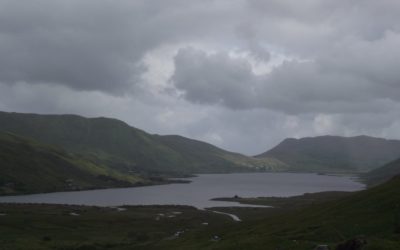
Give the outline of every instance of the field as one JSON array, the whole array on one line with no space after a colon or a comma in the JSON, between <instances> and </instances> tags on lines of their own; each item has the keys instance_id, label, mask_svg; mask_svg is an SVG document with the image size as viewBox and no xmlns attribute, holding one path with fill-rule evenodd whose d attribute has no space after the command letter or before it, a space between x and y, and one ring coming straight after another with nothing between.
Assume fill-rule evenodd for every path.
<instances>
[{"instance_id":1,"label":"field","mask_svg":"<svg viewBox=\"0 0 400 250\"><path fill-rule=\"evenodd\" d=\"M235 198L254 204L270 204L274 208L222 208L218 210L237 214L242 218L243 222L234 222L230 217L185 206L130 206L119 208L105 208L81 206L4 204L0 205L0 250L29 249L61 249L65 250L80 249L94 249L98 250L109 249L302 249L313 249L319 245L327 245L334 249L400 249L400 178L395 178L389 182L367 190L354 193L339 193L333 192L306 195L289 198L265 198L249 199ZM367 243L361 248L335 248L344 243L358 242Z\"/></svg>"},{"instance_id":2,"label":"field","mask_svg":"<svg viewBox=\"0 0 400 250\"><path fill-rule=\"evenodd\" d=\"M81 206L17 204L1 204L0 209L0 250L33 249L58 249L67 250L78 249L82 250L97 249L157 249L160 244L168 244L193 231L200 231L206 229L212 245L213 230L208 231L209 228L218 228L235 223L228 216L220 215L206 211L201 211L191 207L183 206L144 206L108 208Z\"/></svg>"}]
</instances>

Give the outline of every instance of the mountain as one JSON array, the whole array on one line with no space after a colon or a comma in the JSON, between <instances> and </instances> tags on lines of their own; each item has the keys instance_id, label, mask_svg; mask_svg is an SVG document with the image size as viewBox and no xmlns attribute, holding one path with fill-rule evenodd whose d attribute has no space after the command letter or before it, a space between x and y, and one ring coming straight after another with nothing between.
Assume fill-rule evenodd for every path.
<instances>
[{"instance_id":1,"label":"mountain","mask_svg":"<svg viewBox=\"0 0 400 250\"><path fill-rule=\"evenodd\" d=\"M194 169L201 169L204 171L213 171L214 166L220 166L228 171L230 167L229 164L234 164L238 166L244 167L244 170L252 169L259 170L268 170L270 171L281 170L286 166L282 162L273 158L267 158L259 159L250 157L237 153L228 152L205 142L198 141L175 135L169 135L165 136L156 136L157 140L161 142L162 144L179 152L188 164L192 163L194 165ZM210 157L211 154L214 157Z\"/></svg>"},{"instance_id":2,"label":"mountain","mask_svg":"<svg viewBox=\"0 0 400 250\"><path fill-rule=\"evenodd\" d=\"M290 138L283 141L278 145L270 150L255 157L260 158L268 157L277 159L289 166L289 170L296 171L338 172L366 172L400 157L400 140L389 140L365 136L348 137L332 136L321 136L317 137L312 137L297 139Z\"/></svg>"},{"instance_id":3,"label":"mountain","mask_svg":"<svg viewBox=\"0 0 400 250\"><path fill-rule=\"evenodd\" d=\"M91 159L95 162L106 165L127 173L137 173L149 175L168 173L199 173L245 171L249 171L257 169L268 169L277 168L280 162L269 158L257 159L226 151L206 143L178 136L168 136L152 135L116 119L104 118L86 118L75 115L44 115L0 112L0 131L5 131L31 138L46 144L55 145L75 154L79 154Z\"/></svg>"},{"instance_id":4,"label":"mountain","mask_svg":"<svg viewBox=\"0 0 400 250\"><path fill-rule=\"evenodd\" d=\"M134 175L123 175L114 170L110 169L105 166L94 163L86 159L72 155L59 148L39 143L31 139L24 138L10 133L0 132L0 194L32 193L41 192L59 191L83 189L131 186L145 181L141 178Z\"/></svg>"},{"instance_id":5,"label":"mountain","mask_svg":"<svg viewBox=\"0 0 400 250\"><path fill-rule=\"evenodd\" d=\"M373 170L363 175L363 177L366 181L367 184L372 185L376 185L384 182L392 178L397 175L400 175L400 159L398 159L388 163L383 166Z\"/></svg>"}]
</instances>

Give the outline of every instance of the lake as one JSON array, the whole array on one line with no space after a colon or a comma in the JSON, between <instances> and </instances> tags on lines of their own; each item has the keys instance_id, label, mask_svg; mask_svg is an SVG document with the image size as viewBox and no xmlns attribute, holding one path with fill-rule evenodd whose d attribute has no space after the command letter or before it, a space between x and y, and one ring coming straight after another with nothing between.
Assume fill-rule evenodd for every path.
<instances>
[{"instance_id":1,"label":"lake","mask_svg":"<svg viewBox=\"0 0 400 250\"><path fill-rule=\"evenodd\" d=\"M190 205L201 209L207 207L230 206L250 206L232 202L212 201L209 199L220 197L232 197L235 195L242 197L256 197L277 196L284 197L324 191L354 191L363 189L364 185L349 177L296 173L237 173L233 174L201 174L196 177L190 178L186 178L192 183L186 183L126 188L105 189L97 190L66 192L62 192L16 196L8 196L0 197L0 202L37 203L69 204L84 205L109 206L134 205Z\"/></svg>"}]
</instances>

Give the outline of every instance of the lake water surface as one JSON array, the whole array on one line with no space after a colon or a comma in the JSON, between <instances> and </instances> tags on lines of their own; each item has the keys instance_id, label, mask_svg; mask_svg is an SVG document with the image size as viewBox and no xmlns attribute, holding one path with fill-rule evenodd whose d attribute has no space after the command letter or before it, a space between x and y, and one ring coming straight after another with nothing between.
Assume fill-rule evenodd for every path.
<instances>
[{"instance_id":1,"label":"lake water surface","mask_svg":"<svg viewBox=\"0 0 400 250\"><path fill-rule=\"evenodd\" d=\"M284 197L308 193L326 191L354 191L363 189L364 185L348 177L332 176L312 174L286 173L238 173L236 174L202 174L192 178L187 178L193 182L185 184L174 184L128 188L122 188L68 192L63 192L16 196L10 196L0 197L0 202L41 203L90 205L103 206L140 205L189 205L201 208L223 206L244 206L240 204L231 202L213 201L209 199L220 197L232 197L236 195L243 197L255 197L278 196Z\"/></svg>"}]
</instances>

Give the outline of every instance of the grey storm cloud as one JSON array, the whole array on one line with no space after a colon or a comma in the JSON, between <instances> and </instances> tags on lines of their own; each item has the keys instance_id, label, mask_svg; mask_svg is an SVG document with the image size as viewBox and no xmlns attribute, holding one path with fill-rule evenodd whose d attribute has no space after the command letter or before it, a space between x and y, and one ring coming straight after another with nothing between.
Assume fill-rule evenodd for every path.
<instances>
[{"instance_id":1,"label":"grey storm cloud","mask_svg":"<svg viewBox=\"0 0 400 250\"><path fill-rule=\"evenodd\" d=\"M249 107L253 106L256 93L252 93L252 87L254 87L256 80L251 70L251 65L245 60L233 60L225 53L220 53L208 55L203 51L188 47L179 50L175 58L175 72L171 80L177 88L184 91L185 98L194 102L206 104L220 104L239 109L245 107Z\"/></svg>"},{"instance_id":2,"label":"grey storm cloud","mask_svg":"<svg viewBox=\"0 0 400 250\"><path fill-rule=\"evenodd\" d=\"M249 41L267 41L271 44L285 48L292 57L272 68L271 72L263 74L255 74L244 58L233 57L224 52L209 54L193 49L181 49L175 57L175 72L171 79L177 88L183 91L183 95L187 100L197 103L221 104L229 108L240 109L265 108L291 114L324 112L329 113L382 112L400 101L400 72L397 68L400 62L400 51L397 47L400 43L400 17L393 14L400 9L400 4L395 1L385 1L385 4L372 2L370 6L353 1L349 2L316 1L312 0L296 4L291 1L263 1L251 0L247 2L255 13L262 12L266 16L260 17L256 40L254 31L248 23L237 28L241 37L247 37ZM379 16L386 10L388 15Z\"/></svg>"},{"instance_id":3,"label":"grey storm cloud","mask_svg":"<svg viewBox=\"0 0 400 250\"><path fill-rule=\"evenodd\" d=\"M245 42L245 49L247 49L250 55L256 59L256 60L269 61L271 56L268 50L261 45L257 38L257 32L254 26L248 23L242 23L237 26L235 31L236 31L237 36Z\"/></svg>"},{"instance_id":4,"label":"grey storm cloud","mask_svg":"<svg viewBox=\"0 0 400 250\"><path fill-rule=\"evenodd\" d=\"M86 1L73 0L69 1L54 0L24 1L0 0L0 81L7 83L23 82L32 83L45 83L65 85L78 90L98 90L115 93L123 91L135 84L146 69L141 60L147 52L159 46L170 43L184 41L206 30L212 35L212 30L207 28L208 23L199 17L208 16L214 20L219 9L207 9L208 0L201 4L180 0L152 1L143 0L99 1L90 0Z\"/></svg>"},{"instance_id":5,"label":"grey storm cloud","mask_svg":"<svg viewBox=\"0 0 400 250\"><path fill-rule=\"evenodd\" d=\"M76 89L118 90L122 86L128 84L129 78L139 69L135 63L142 53L145 46L135 42L134 36L127 34L132 27L126 26L125 19L127 14L124 10L110 4L106 5L97 5L92 1L87 1L80 3L76 1L23 1L19 2L13 1L1 1L0 9L0 81L11 83L21 81L32 83L54 83L67 85Z\"/></svg>"},{"instance_id":6,"label":"grey storm cloud","mask_svg":"<svg viewBox=\"0 0 400 250\"><path fill-rule=\"evenodd\" d=\"M119 118L152 133L168 134L175 133L214 143L227 149L254 154L264 151L286 137L296 137L326 134L350 135L365 134L400 139L400 71L398 67L400 63L400 0L367 0L363 1L311 0L298 1L288 0L92 0L0 0L0 109L8 111L47 113L75 113L87 116L107 116Z\"/></svg>"},{"instance_id":7,"label":"grey storm cloud","mask_svg":"<svg viewBox=\"0 0 400 250\"><path fill-rule=\"evenodd\" d=\"M400 9L398 1L370 1L366 4L355 1L346 2L309 0L297 3L292 1L261 0L210 1L198 2L178 0L154 1L137 0L105 1L52 1L48 0L30 1L1 0L0 5L0 81L7 83L19 82L61 84L79 90L99 90L114 93L121 93L136 84L147 69L142 60L145 54L161 45L210 41L218 46L238 44L256 60L269 61L270 53L264 44L280 48L285 53L303 58L308 62L288 62L275 69L270 75L261 77L253 74L247 61L229 57L224 50L210 56L200 52L180 50L175 59L176 67L173 78L177 88L184 90L188 99L200 103L218 103L234 108L245 108L262 107L289 111L292 102L304 102L304 106L295 104L300 109L308 109L311 102L323 108L325 100L357 102L369 98L378 99L383 98L398 99L396 89L399 77L396 65L400 60L399 50L395 49L399 41L400 22L397 14ZM198 64L190 66L195 60Z\"/></svg>"},{"instance_id":8,"label":"grey storm cloud","mask_svg":"<svg viewBox=\"0 0 400 250\"><path fill-rule=\"evenodd\" d=\"M396 70L394 61L399 60L400 55L392 55L389 59L385 53L379 54L379 60L376 52L372 58L378 59L381 65L378 66L376 62L366 60L370 51L368 46L365 51L359 51L360 58L347 58L347 50L327 60L300 62L296 61L286 62L276 68L270 74L258 75L253 73L250 65L245 59L228 57L227 53L207 54L203 51L191 48L181 49L175 57L175 72L171 80L178 89L182 90L185 98L191 102L206 104L218 104L235 109L265 108L280 111L291 114L313 112L341 113L370 112L381 112L391 106L392 102L399 102L400 85L396 84L395 79L400 79ZM364 64L365 68L361 67L360 63Z\"/></svg>"}]
</instances>

